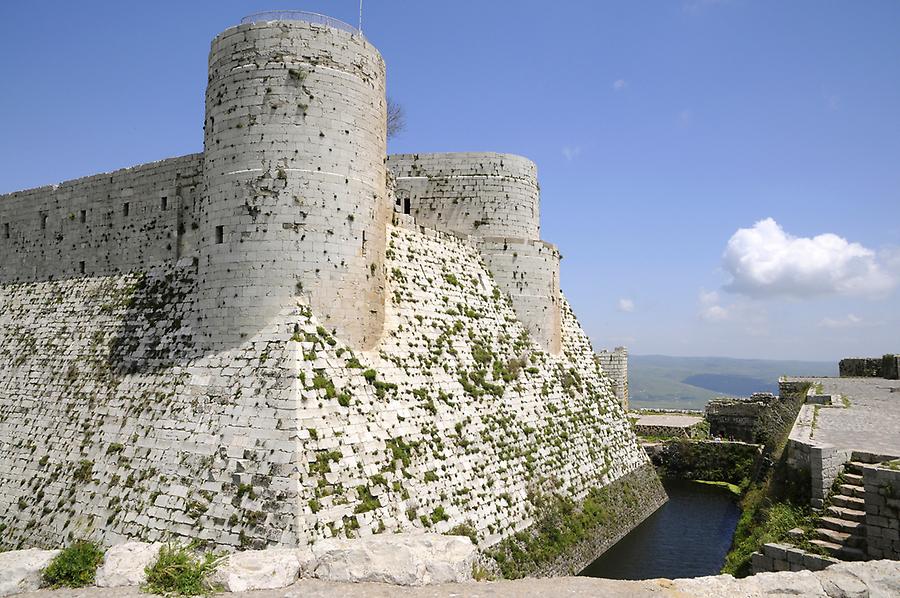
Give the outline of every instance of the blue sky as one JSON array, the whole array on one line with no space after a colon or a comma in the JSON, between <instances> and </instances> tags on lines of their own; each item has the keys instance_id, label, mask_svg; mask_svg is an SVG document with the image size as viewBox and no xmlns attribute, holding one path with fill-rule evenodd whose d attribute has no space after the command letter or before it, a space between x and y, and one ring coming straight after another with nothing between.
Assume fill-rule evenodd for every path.
<instances>
[{"instance_id":1,"label":"blue sky","mask_svg":"<svg viewBox=\"0 0 900 598\"><path fill-rule=\"evenodd\" d=\"M491 150L523 154L538 163L542 192L543 237L562 249L562 286L597 347L625 344L635 353L833 360L845 355L900 351L900 2L698 0L594 2L410 2L366 0L363 29L388 62L389 94L406 108L408 129L389 144L392 152ZM358 2L213 1L157 2L5 2L0 5L0 63L6 81L0 99L3 127L1 193L202 150L203 99L209 42L215 34L252 12L276 7L319 11L355 24Z\"/></svg>"}]
</instances>

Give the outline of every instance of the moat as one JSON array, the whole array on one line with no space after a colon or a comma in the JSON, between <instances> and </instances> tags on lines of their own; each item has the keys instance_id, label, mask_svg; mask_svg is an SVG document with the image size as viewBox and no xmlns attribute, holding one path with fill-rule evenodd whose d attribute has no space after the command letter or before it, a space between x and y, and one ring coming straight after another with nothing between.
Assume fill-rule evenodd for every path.
<instances>
[{"instance_id":1,"label":"moat","mask_svg":"<svg viewBox=\"0 0 900 598\"><path fill-rule=\"evenodd\" d=\"M667 503L579 574L583 576L635 580L659 578L683 578L718 574L728 551L740 513L735 497L725 489L683 480L665 480L664 485L670 499Z\"/></svg>"}]
</instances>

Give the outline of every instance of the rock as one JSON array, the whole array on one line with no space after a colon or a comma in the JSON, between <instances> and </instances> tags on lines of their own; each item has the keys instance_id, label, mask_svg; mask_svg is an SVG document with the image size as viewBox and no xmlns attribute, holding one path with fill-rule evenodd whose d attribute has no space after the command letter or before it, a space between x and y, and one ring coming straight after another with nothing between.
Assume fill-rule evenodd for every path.
<instances>
[{"instance_id":1,"label":"rock","mask_svg":"<svg viewBox=\"0 0 900 598\"><path fill-rule=\"evenodd\" d=\"M477 550L469 538L461 536L447 536L432 534L385 534L350 540L334 539L320 541L312 547L316 562L313 574L320 579L338 582L378 582L409 586L470 581Z\"/></svg>"},{"instance_id":2,"label":"rock","mask_svg":"<svg viewBox=\"0 0 900 598\"><path fill-rule=\"evenodd\" d=\"M879 560L877 561L843 562L833 565L818 573L829 596L833 598L845 596L864 595L873 598L886 598L900 596L900 562L892 560ZM868 594L859 594L859 587L851 578L856 578L868 590Z\"/></svg>"},{"instance_id":3,"label":"rock","mask_svg":"<svg viewBox=\"0 0 900 598\"><path fill-rule=\"evenodd\" d=\"M151 564L156 558L162 543L127 542L113 546L107 550L102 564L97 570L95 584L100 587L138 586L145 581L145 568Z\"/></svg>"},{"instance_id":4,"label":"rock","mask_svg":"<svg viewBox=\"0 0 900 598\"><path fill-rule=\"evenodd\" d=\"M302 550L272 548L274 549L245 551L232 554L216 568L210 579L211 583L231 592L238 592L251 590L284 588L294 583L298 578L302 563L301 559L304 555Z\"/></svg>"},{"instance_id":5,"label":"rock","mask_svg":"<svg viewBox=\"0 0 900 598\"><path fill-rule=\"evenodd\" d=\"M42 579L42 571L60 551L54 550L26 549L14 551L0 552L0 596L7 596L39 589Z\"/></svg>"}]
</instances>

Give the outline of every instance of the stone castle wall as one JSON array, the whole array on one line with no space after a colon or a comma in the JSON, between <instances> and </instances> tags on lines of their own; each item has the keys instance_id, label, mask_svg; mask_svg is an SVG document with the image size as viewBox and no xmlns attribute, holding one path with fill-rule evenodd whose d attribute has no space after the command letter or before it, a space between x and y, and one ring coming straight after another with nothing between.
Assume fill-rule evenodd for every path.
<instances>
[{"instance_id":1,"label":"stone castle wall","mask_svg":"<svg viewBox=\"0 0 900 598\"><path fill-rule=\"evenodd\" d=\"M559 267L560 256L556 247L543 241L503 238L483 238L478 241L480 252L501 291L510 296L517 315L537 342L548 351L555 354L561 350L561 343Z\"/></svg>"},{"instance_id":2,"label":"stone castle wall","mask_svg":"<svg viewBox=\"0 0 900 598\"><path fill-rule=\"evenodd\" d=\"M301 297L240 346L216 354L194 346L190 310L196 274L191 260L145 273L2 286L0 308L0 511L6 545L56 545L71 533L111 543L130 536L154 541L168 537L196 538L230 546L307 543L319 538L428 528L441 533L463 523L475 526L482 549L528 527L540 514L531 497L560 490L577 502L593 487L604 487L648 464L571 310L561 298L563 354L552 356L530 341L506 297L498 293L473 244L415 226L388 229L389 301L384 338L373 352L355 352L325 329ZM660 493L655 477L639 486L654 497Z\"/></svg>"},{"instance_id":3,"label":"stone castle wall","mask_svg":"<svg viewBox=\"0 0 900 598\"><path fill-rule=\"evenodd\" d=\"M410 212L419 224L439 230L482 237L503 237L540 240L539 191L536 165L525 158L509 154L487 153L435 153L431 154L397 154L388 156L387 166L396 178L396 197L402 209L409 200Z\"/></svg>"},{"instance_id":4,"label":"stone castle wall","mask_svg":"<svg viewBox=\"0 0 900 598\"><path fill-rule=\"evenodd\" d=\"M213 41L209 59L210 79L206 94L205 169L206 192L200 201L201 241L199 283L200 311L205 317L203 327L213 343L233 343L254 333L300 293L306 296L324 324L356 347L371 347L378 339L383 328L385 228L390 212L385 193L386 113L384 63L378 51L360 35L300 21L271 21L230 27Z\"/></svg>"},{"instance_id":5,"label":"stone castle wall","mask_svg":"<svg viewBox=\"0 0 900 598\"><path fill-rule=\"evenodd\" d=\"M613 384L613 390L624 410L628 411L628 380L627 365L628 355L626 347L617 347L611 351L607 350L603 350L597 353L597 359L603 370L610 378Z\"/></svg>"},{"instance_id":6,"label":"stone castle wall","mask_svg":"<svg viewBox=\"0 0 900 598\"><path fill-rule=\"evenodd\" d=\"M384 65L378 52L359 35L298 21L272 21L229 28L214 40L210 56L205 152L0 198L2 258L0 289L0 513L4 546L60 545L66 538L88 537L110 545L125 539L191 538L236 547L307 544L321 538L421 529L443 533L460 524L475 527L481 549L488 548L540 521L543 496L559 493L577 504L595 489L625 484L636 504L616 534L655 511L664 493L629 425L619 399L559 288L559 253L539 238L539 194L533 162L500 153L392 157L397 199L410 198L415 218L391 214L385 167ZM586 561L602 542L578 549Z\"/></svg>"},{"instance_id":7,"label":"stone castle wall","mask_svg":"<svg viewBox=\"0 0 900 598\"><path fill-rule=\"evenodd\" d=\"M27 282L76 277L86 275L98 276L115 274L196 254L196 225L194 207L202 190L203 154L193 154L0 196L0 283Z\"/></svg>"}]
</instances>

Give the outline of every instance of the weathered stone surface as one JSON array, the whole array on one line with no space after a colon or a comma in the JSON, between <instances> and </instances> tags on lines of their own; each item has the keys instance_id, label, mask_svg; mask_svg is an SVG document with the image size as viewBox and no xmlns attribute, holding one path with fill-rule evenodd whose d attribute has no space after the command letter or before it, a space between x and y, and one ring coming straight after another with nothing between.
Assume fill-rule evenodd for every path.
<instances>
[{"instance_id":1,"label":"weathered stone surface","mask_svg":"<svg viewBox=\"0 0 900 598\"><path fill-rule=\"evenodd\" d=\"M0 596L7 596L19 593L39 589L41 582L41 572L60 551L51 550L28 549L0 553Z\"/></svg>"},{"instance_id":2,"label":"weathered stone surface","mask_svg":"<svg viewBox=\"0 0 900 598\"><path fill-rule=\"evenodd\" d=\"M330 581L359 582L371 581L411 586L459 582L471 580L477 550L467 537L430 534L399 534L388 536L376 536L354 540L325 540L314 545L313 549L316 559L314 574L317 578Z\"/></svg>"},{"instance_id":3,"label":"weathered stone surface","mask_svg":"<svg viewBox=\"0 0 900 598\"><path fill-rule=\"evenodd\" d=\"M144 569L151 564L158 555L161 543L128 542L110 547L105 554L103 562L96 572L96 585L100 587L116 587L140 585L145 579Z\"/></svg>"},{"instance_id":4,"label":"weathered stone surface","mask_svg":"<svg viewBox=\"0 0 900 598\"><path fill-rule=\"evenodd\" d=\"M234 592L251 590L285 588L297 580L301 568L300 551L293 549L268 549L239 552L228 556L211 577L212 582L221 586L223 590Z\"/></svg>"},{"instance_id":5,"label":"weathered stone surface","mask_svg":"<svg viewBox=\"0 0 900 598\"><path fill-rule=\"evenodd\" d=\"M346 583L330 582L317 579L301 579L288 588L233 594L242 598L428 598L470 596L482 598L539 598L562 596L573 598L621 597L626 598L772 598L779 596L797 598L835 598L839 596L854 596L859 587L851 579L857 579L863 583L870 598L893 598L900 595L900 561L868 561L834 566L825 571L768 573L740 579L725 575L676 580L660 579L641 581L629 581L575 577L547 578L528 578L511 581L450 583L437 586L402 587L374 582ZM145 598L138 588L46 591L25 594L20 598ZM841 571L841 579L835 582L832 572Z\"/></svg>"}]
</instances>

